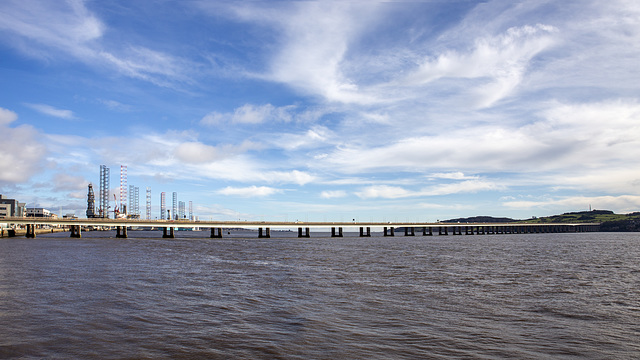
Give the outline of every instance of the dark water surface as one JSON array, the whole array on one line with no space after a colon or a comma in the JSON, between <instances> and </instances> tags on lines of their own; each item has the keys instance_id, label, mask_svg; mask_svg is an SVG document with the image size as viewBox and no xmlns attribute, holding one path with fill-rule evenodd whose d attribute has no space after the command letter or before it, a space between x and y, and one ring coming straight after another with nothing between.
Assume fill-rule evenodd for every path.
<instances>
[{"instance_id":1,"label":"dark water surface","mask_svg":"<svg viewBox=\"0 0 640 360\"><path fill-rule=\"evenodd\" d=\"M41 235L36 239L0 239L0 358L121 359L125 358L222 359L238 358L263 359L449 359L470 358L491 359L512 358L529 359L560 358L625 359L640 358L640 233L598 233L390 237L319 237L300 239L289 233L273 233L271 239L257 239L255 233L211 240L206 232L180 232L181 239L160 239L157 232L129 232L130 239L109 238L114 232L84 232L82 239L68 239L68 233Z\"/></svg>"}]
</instances>

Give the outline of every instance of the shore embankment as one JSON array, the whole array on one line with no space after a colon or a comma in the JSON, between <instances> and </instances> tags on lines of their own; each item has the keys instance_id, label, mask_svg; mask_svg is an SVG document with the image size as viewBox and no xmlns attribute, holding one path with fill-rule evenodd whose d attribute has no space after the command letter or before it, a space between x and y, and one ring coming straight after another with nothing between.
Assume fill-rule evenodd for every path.
<instances>
[{"instance_id":1,"label":"shore embankment","mask_svg":"<svg viewBox=\"0 0 640 360\"><path fill-rule=\"evenodd\" d=\"M2 228L0 231L0 238L17 237L21 236L24 237L26 233L26 229L18 229ZM69 230L58 228L53 228L49 229L36 229L35 231L36 235L41 234L53 233L62 232L68 231Z\"/></svg>"}]
</instances>

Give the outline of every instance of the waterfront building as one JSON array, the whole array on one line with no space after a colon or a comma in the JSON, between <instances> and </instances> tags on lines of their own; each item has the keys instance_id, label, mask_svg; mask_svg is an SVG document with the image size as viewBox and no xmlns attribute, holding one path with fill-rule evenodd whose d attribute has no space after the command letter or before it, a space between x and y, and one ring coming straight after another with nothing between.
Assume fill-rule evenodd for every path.
<instances>
[{"instance_id":1,"label":"waterfront building","mask_svg":"<svg viewBox=\"0 0 640 360\"><path fill-rule=\"evenodd\" d=\"M26 203L21 203L15 199L10 199L0 193L0 217L26 217Z\"/></svg>"},{"instance_id":2,"label":"waterfront building","mask_svg":"<svg viewBox=\"0 0 640 360\"><path fill-rule=\"evenodd\" d=\"M27 217L48 217L46 218L52 217L52 213L48 210L43 208L28 208L27 211Z\"/></svg>"}]
</instances>

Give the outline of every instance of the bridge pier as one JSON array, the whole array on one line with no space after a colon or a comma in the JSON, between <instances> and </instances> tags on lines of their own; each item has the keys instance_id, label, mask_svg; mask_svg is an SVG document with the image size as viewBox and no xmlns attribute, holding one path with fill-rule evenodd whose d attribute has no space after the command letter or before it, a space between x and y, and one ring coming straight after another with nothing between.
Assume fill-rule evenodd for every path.
<instances>
[{"instance_id":1,"label":"bridge pier","mask_svg":"<svg viewBox=\"0 0 640 360\"><path fill-rule=\"evenodd\" d=\"M128 237L127 232L127 227L125 226L117 226L116 229L116 238L126 238Z\"/></svg>"},{"instance_id":2,"label":"bridge pier","mask_svg":"<svg viewBox=\"0 0 640 360\"><path fill-rule=\"evenodd\" d=\"M309 238L310 236L310 231L309 227L304 228L304 234L303 232L303 228L301 227L299 227L298 230L298 237L301 238Z\"/></svg>"},{"instance_id":3,"label":"bridge pier","mask_svg":"<svg viewBox=\"0 0 640 360\"><path fill-rule=\"evenodd\" d=\"M79 225L71 225L70 228L70 237L75 238L81 238L81 226Z\"/></svg>"},{"instance_id":4,"label":"bridge pier","mask_svg":"<svg viewBox=\"0 0 640 360\"><path fill-rule=\"evenodd\" d=\"M364 233L364 229L365 228L361 227L359 229L359 236L362 237L371 237L370 227L366 227L366 234Z\"/></svg>"},{"instance_id":5,"label":"bridge pier","mask_svg":"<svg viewBox=\"0 0 640 360\"><path fill-rule=\"evenodd\" d=\"M385 227L383 228L384 236L393 236L395 235L394 230L395 230L394 227L390 227L389 229L390 231L388 234L387 229L389 228Z\"/></svg>"},{"instance_id":6,"label":"bridge pier","mask_svg":"<svg viewBox=\"0 0 640 360\"><path fill-rule=\"evenodd\" d=\"M415 229L412 227L405 227L404 232L405 234L403 235L408 236L415 236Z\"/></svg>"},{"instance_id":7,"label":"bridge pier","mask_svg":"<svg viewBox=\"0 0 640 360\"><path fill-rule=\"evenodd\" d=\"M338 233L336 236L335 227L332 227L331 230L331 237L343 237L343 228L341 227L338 228Z\"/></svg>"},{"instance_id":8,"label":"bridge pier","mask_svg":"<svg viewBox=\"0 0 640 360\"><path fill-rule=\"evenodd\" d=\"M265 234L263 236L263 228L258 228L258 237L261 238L270 238L270 228L266 228Z\"/></svg>"},{"instance_id":9,"label":"bridge pier","mask_svg":"<svg viewBox=\"0 0 640 360\"><path fill-rule=\"evenodd\" d=\"M210 238L222 238L222 228L211 228L211 233Z\"/></svg>"},{"instance_id":10,"label":"bridge pier","mask_svg":"<svg viewBox=\"0 0 640 360\"><path fill-rule=\"evenodd\" d=\"M36 238L35 228L35 224L26 224L26 232L25 237L28 238Z\"/></svg>"},{"instance_id":11,"label":"bridge pier","mask_svg":"<svg viewBox=\"0 0 640 360\"><path fill-rule=\"evenodd\" d=\"M432 229L431 227L423 227L423 236L433 236ZM428 233L427 231L428 228Z\"/></svg>"},{"instance_id":12,"label":"bridge pier","mask_svg":"<svg viewBox=\"0 0 640 360\"><path fill-rule=\"evenodd\" d=\"M174 229L173 227L163 227L163 238L175 238Z\"/></svg>"}]
</instances>

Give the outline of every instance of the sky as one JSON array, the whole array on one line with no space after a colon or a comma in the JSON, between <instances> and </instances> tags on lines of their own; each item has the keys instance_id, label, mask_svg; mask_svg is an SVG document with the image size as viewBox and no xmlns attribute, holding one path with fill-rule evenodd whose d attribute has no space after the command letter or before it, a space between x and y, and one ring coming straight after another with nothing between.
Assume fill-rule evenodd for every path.
<instances>
[{"instance_id":1,"label":"sky","mask_svg":"<svg viewBox=\"0 0 640 360\"><path fill-rule=\"evenodd\" d=\"M127 166L128 184L139 187L142 218L146 217L146 188L151 190L151 219L160 218L160 194L177 192L179 201L193 202L193 214L202 220L339 221L433 221L480 215L524 218L603 208L621 214L640 210L640 2L629 0L474 1L470 0L393 2L291 1L94 1L2 0L0 6L0 194L58 213L85 216L88 183L98 190L101 164L110 168L110 193L120 195L120 165Z\"/></svg>"}]
</instances>

